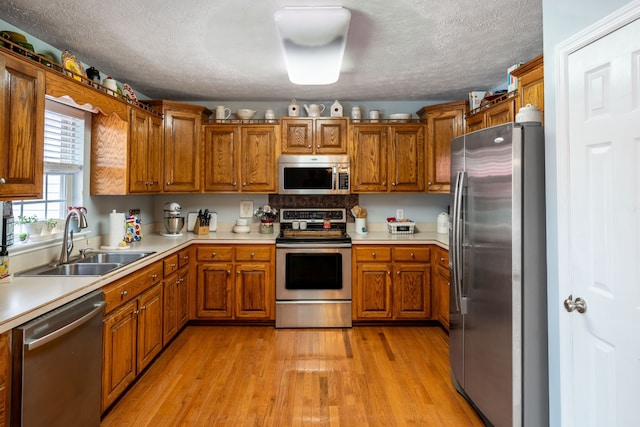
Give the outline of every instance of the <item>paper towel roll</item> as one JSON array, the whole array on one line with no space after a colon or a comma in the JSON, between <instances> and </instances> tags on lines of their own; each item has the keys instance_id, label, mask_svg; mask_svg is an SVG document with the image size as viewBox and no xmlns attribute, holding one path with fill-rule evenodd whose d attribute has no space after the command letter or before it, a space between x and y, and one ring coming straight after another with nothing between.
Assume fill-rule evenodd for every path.
<instances>
[{"instance_id":1,"label":"paper towel roll","mask_svg":"<svg viewBox=\"0 0 640 427\"><path fill-rule=\"evenodd\" d=\"M108 247L118 247L123 240L125 232L125 213L117 213L114 209L110 214L110 224L108 240Z\"/></svg>"}]
</instances>

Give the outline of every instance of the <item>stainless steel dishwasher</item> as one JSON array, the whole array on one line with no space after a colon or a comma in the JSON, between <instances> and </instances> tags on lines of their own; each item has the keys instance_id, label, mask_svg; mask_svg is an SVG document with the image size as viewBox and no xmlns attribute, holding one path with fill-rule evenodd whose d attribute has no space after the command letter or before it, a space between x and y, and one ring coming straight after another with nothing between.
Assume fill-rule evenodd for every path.
<instances>
[{"instance_id":1,"label":"stainless steel dishwasher","mask_svg":"<svg viewBox=\"0 0 640 427\"><path fill-rule=\"evenodd\" d=\"M103 292L98 290L39 317L13 330L13 347L14 351L12 425L31 426L83 426L99 426L101 407L102 326L103 313L105 304Z\"/></svg>"}]
</instances>

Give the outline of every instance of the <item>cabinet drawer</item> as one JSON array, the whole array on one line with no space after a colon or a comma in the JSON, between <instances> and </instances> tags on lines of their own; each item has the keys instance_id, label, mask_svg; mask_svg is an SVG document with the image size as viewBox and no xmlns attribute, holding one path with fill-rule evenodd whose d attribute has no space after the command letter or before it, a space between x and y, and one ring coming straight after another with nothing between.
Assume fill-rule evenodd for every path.
<instances>
[{"instance_id":1,"label":"cabinet drawer","mask_svg":"<svg viewBox=\"0 0 640 427\"><path fill-rule=\"evenodd\" d=\"M236 261L270 261L272 258L272 251L270 246L259 246L257 247L248 245L246 246L240 246L236 247Z\"/></svg>"},{"instance_id":2,"label":"cabinet drawer","mask_svg":"<svg viewBox=\"0 0 640 427\"><path fill-rule=\"evenodd\" d=\"M356 261L360 262L363 261L391 261L391 249L387 247L375 246L363 246L361 247L355 247L352 252Z\"/></svg>"},{"instance_id":3,"label":"cabinet drawer","mask_svg":"<svg viewBox=\"0 0 640 427\"><path fill-rule=\"evenodd\" d=\"M163 262L163 271L164 277L167 277L176 271L177 271L178 267L178 253L171 255L164 259Z\"/></svg>"},{"instance_id":4,"label":"cabinet drawer","mask_svg":"<svg viewBox=\"0 0 640 427\"><path fill-rule=\"evenodd\" d=\"M401 261L405 262L409 261L424 262L430 262L431 248L427 247L395 247L393 250L393 255L394 261Z\"/></svg>"},{"instance_id":5,"label":"cabinet drawer","mask_svg":"<svg viewBox=\"0 0 640 427\"><path fill-rule=\"evenodd\" d=\"M437 264L448 269L449 267L449 253L446 249L438 248L435 254L437 258L436 260Z\"/></svg>"},{"instance_id":6,"label":"cabinet drawer","mask_svg":"<svg viewBox=\"0 0 640 427\"><path fill-rule=\"evenodd\" d=\"M189 263L191 251L189 249L185 249L178 252L178 268L181 268L188 265Z\"/></svg>"},{"instance_id":7,"label":"cabinet drawer","mask_svg":"<svg viewBox=\"0 0 640 427\"><path fill-rule=\"evenodd\" d=\"M202 246L197 248L197 257L196 255L198 261L232 261L233 257L233 247L209 246Z\"/></svg>"}]
</instances>

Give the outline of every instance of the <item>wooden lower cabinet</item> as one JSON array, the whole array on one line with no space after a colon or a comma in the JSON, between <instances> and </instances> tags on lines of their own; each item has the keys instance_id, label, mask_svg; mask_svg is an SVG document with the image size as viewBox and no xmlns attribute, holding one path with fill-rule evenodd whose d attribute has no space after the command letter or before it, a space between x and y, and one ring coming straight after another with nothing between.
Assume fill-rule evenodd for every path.
<instances>
[{"instance_id":1,"label":"wooden lower cabinet","mask_svg":"<svg viewBox=\"0 0 640 427\"><path fill-rule=\"evenodd\" d=\"M102 384L102 411L106 410L163 348L163 300L162 263L156 264L145 268L129 277L105 286L106 315L103 321L103 361Z\"/></svg>"},{"instance_id":2,"label":"wooden lower cabinet","mask_svg":"<svg viewBox=\"0 0 640 427\"><path fill-rule=\"evenodd\" d=\"M434 302L437 319L442 326L448 331L449 327L450 295L450 285L449 258L447 250L437 246L434 252L435 260L435 267L433 271Z\"/></svg>"},{"instance_id":3,"label":"wooden lower cabinet","mask_svg":"<svg viewBox=\"0 0 640 427\"><path fill-rule=\"evenodd\" d=\"M164 298L163 343L165 345L179 332L189 319L189 300L190 278L190 266L189 262L191 250L188 248L168 257L164 261Z\"/></svg>"},{"instance_id":4,"label":"wooden lower cabinet","mask_svg":"<svg viewBox=\"0 0 640 427\"><path fill-rule=\"evenodd\" d=\"M427 245L417 246L394 245L390 246L368 245L353 245L353 320L432 320L431 281L431 247Z\"/></svg>"},{"instance_id":5,"label":"wooden lower cabinet","mask_svg":"<svg viewBox=\"0 0 640 427\"><path fill-rule=\"evenodd\" d=\"M6 332L0 335L0 427L6 427L10 426L10 411L11 381L11 366L10 332Z\"/></svg>"},{"instance_id":6,"label":"wooden lower cabinet","mask_svg":"<svg viewBox=\"0 0 640 427\"><path fill-rule=\"evenodd\" d=\"M274 289L275 249L274 245L261 245L255 246L245 245L207 246L203 245L196 248L197 269L196 282L196 319L225 320L235 319L250 320L273 320L275 299Z\"/></svg>"}]
</instances>

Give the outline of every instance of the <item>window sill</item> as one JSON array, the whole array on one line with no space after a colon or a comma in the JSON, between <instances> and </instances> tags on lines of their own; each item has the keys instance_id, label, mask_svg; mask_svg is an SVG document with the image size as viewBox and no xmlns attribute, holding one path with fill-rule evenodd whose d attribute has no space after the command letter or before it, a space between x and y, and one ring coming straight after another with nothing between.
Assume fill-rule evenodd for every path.
<instances>
[{"instance_id":1,"label":"window sill","mask_svg":"<svg viewBox=\"0 0 640 427\"><path fill-rule=\"evenodd\" d=\"M11 256L12 255L22 254L38 250L61 245L63 240L63 233L61 232L42 236L29 237L26 241L21 241L14 235L14 244L7 248ZM87 237L92 232L89 230L83 230L82 232L73 232L73 241L81 240Z\"/></svg>"}]
</instances>

